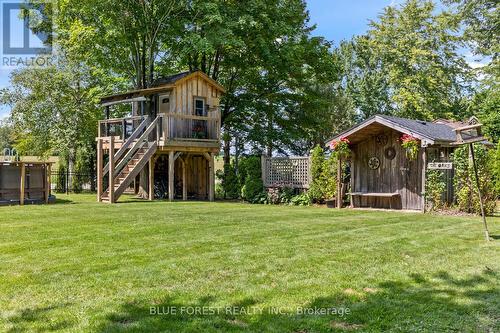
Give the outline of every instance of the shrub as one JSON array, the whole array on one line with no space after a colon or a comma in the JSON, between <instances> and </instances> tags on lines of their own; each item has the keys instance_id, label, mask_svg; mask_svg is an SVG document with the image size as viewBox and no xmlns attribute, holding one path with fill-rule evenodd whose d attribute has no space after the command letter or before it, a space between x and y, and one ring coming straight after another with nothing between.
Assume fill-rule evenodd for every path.
<instances>
[{"instance_id":1,"label":"shrub","mask_svg":"<svg viewBox=\"0 0 500 333\"><path fill-rule=\"evenodd\" d=\"M241 193L242 198L247 201L254 203L262 198L262 194L264 191L264 189L261 172L261 164L260 157L256 156L251 156L243 159L242 160L240 165L242 166L240 170L242 174L240 178L244 185L242 186Z\"/></svg>"},{"instance_id":2,"label":"shrub","mask_svg":"<svg viewBox=\"0 0 500 333\"><path fill-rule=\"evenodd\" d=\"M217 176L221 181L220 191L221 196L225 199L237 199L239 196L241 191L241 187L236 174L234 166L231 164L225 164L223 172L218 171Z\"/></svg>"},{"instance_id":3,"label":"shrub","mask_svg":"<svg viewBox=\"0 0 500 333\"><path fill-rule=\"evenodd\" d=\"M311 152L311 176L312 180L310 185L309 192L308 192L311 199L315 202L320 202L323 200L322 185L321 177L325 158L323 150L318 144Z\"/></svg>"},{"instance_id":4,"label":"shrub","mask_svg":"<svg viewBox=\"0 0 500 333\"><path fill-rule=\"evenodd\" d=\"M56 187L55 191L59 193L62 193L66 191L66 168L64 160L62 158L59 160L59 164L57 172L57 176Z\"/></svg>"},{"instance_id":5,"label":"shrub","mask_svg":"<svg viewBox=\"0 0 500 333\"><path fill-rule=\"evenodd\" d=\"M292 199L294 195L294 191L292 188L284 187L285 188L281 188L279 192L279 203L284 204L290 204Z\"/></svg>"},{"instance_id":6,"label":"shrub","mask_svg":"<svg viewBox=\"0 0 500 333\"><path fill-rule=\"evenodd\" d=\"M443 204L442 200L442 196L446 188L446 184L442 170L427 170L425 196L427 204L429 205L431 210L441 208Z\"/></svg>"},{"instance_id":7,"label":"shrub","mask_svg":"<svg viewBox=\"0 0 500 333\"><path fill-rule=\"evenodd\" d=\"M469 151L468 146L463 146L456 149L453 156L455 167L455 176L454 183L459 210L466 212L480 214L480 208L474 172L472 164L469 160ZM486 214L492 214L496 204L497 193L495 193L495 182L491 180L494 178L494 165L489 159L491 155L485 146L480 144L475 144L474 149L480 187Z\"/></svg>"},{"instance_id":8,"label":"shrub","mask_svg":"<svg viewBox=\"0 0 500 333\"><path fill-rule=\"evenodd\" d=\"M292 205L301 206L309 206L311 203L311 199L308 193L303 193L292 197L290 201L290 202Z\"/></svg>"},{"instance_id":9,"label":"shrub","mask_svg":"<svg viewBox=\"0 0 500 333\"><path fill-rule=\"evenodd\" d=\"M312 181L308 193L310 199L314 202L322 202L326 199L330 199L334 197L336 193L336 178L337 158L333 153L327 158L326 158L322 148L320 146L316 146L313 150L311 156L311 173Z\"/></svg>"},{"instance_id":10,"label":"shrub","mask_svg":"<svg viewBox=\"0 0 500 333\"><path fill-rule=\"evenodd\" d=\"M488 158L490 166L489 167L491 171L492 169L493 178L494 190L497 197L497 199L500 194L500 144L499 142L496 149L489 152L489 158Z\"/></svg>"},{"instance_id":11,"label":"shrub","mask_svg":"<svg viewBox=\"0 0 500 333\"><path fill-rule=\"evenodd\" d=\"M324 200L331 199L336 196L337 186L337 172L336 172L338 160L334 154L331 154L330 157L326 158L323 163L323 168L322 173L320 178L321 180L320 182L322 186L322 195Z\"/></svg>"}]
</instances>

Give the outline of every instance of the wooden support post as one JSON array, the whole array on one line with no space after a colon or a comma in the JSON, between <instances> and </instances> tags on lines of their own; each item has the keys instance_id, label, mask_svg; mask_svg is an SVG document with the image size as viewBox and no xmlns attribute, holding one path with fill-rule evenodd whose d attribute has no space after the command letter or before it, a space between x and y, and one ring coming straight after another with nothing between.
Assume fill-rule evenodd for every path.
<instances>
[{"instance_id":1,"label":"wooden support post","mask_svg":"<svg viewBox=\"0 0 500 333\"><path fill-rule=\"evenodd\" d=\"M338 157L337 179L337 207L339 210L342 206L342 188L341 190L342 184L342 161L340 157Z\"/></svg>"},{"instance_id":2,"label":"wooden support post","mask_svg":"<svg viewBox=\"0 0 500 333\"><path fill-rule=\"evenodd\" d=\"M154 198L154 157L151 157L149 161L149 184L148 188L149 192L148 194L148 198L151 202Z\"/></svg>"},{"instance_id":3,"label":"wooden support post","mask_svg":"<svg viewBox=\"0 0 500 333\"><path fill-rule=\"evenodd\" d=\"M107 106L105 108L105 116L106 120L109 120L110 114L110 108L111 107ZM106 122L105 125L105 136L108 136L109 134L110 126L108 122Z\"/></svg>"},{"instance_id":4,"label":"wooden support post","mask_svg":"<svg viewBox=\"0 0 500 333\"><path fill-rule=\"evenodd\" d=\"M355 185L355 155L354 151L351 152L350 169L350 191L351 193L356 192ZM354 199L352 195L349 195L350 203L350 207L353 208L354 208Z\"/></svg>"},{"instance_id":5,"label":"wooden support post","mask_svg":"<svg viewBox=\"0 0 500 333\"><path fill-rule=\"evenodd\" d=\"M97 142L97 201L100 202L102 201L102 198L101 198L103 190L103 148L102 139L98 137Z\"/></svg>"},{"instance_id":6,"label":"wooden support post","mask_svg":"<svg viewBox=\"0 0 500 333\"><path fill-rule=\"evenodd\" d=\"M48 204L49 202L50 193L51 187L51 167L50 163L47 163L45 167L45 173L46 171L45 180L45 203Z\"/></svg>"},{"instance_id":7,"label":"wooden support post","mask_svg":"<svg viewBox=\"0 0 500 333\"><path fill-rule=\"evenodd\" d=\"M168 172L168 192L169 200L172 201L174 200L174 190L175 192L174 175L175 161L174 156L175 152L170 150L169 155L169 159L168 163L169 167Z\"/></svg>"},{"instance_id":8,"label":"wooden support post","mask_svg":"<svg viewBox=\"0 0 500 333\"><path fill-rule=\"evenodd\" d=\"M215 172L214 167L215 163L214 162L214 154L212 153L210 153L209 166L209 201L214 201L215 195Z\"/></svg>"},{"instance_id":9,"label":"wooden support post","mask_svg":"<svg viewBox=\"0 0 500 333\"><path fill-rule=\"evenodd\" d=\"M110 136L109 145L109 169L108 173L109 181L109 186L108 190L109 194L109 200L110 204L115 202L114 193L114 169L115 165L114 156L114 136Z\"/></svg>"},{"instance_id":10,"label":"wooden support post","mask_svg":"<svg viewBox=\"0 0 500 333\"><path fill-rule=\"evenodd\" d=\"M183 191L183 200L186 201L187 199L187 167L186 162L185 160L181 158L182 168L182 173Z\"/></svg>"},{"instance_id":11,"label":"wooden support post","mask_svg":"<svg viewBox=\"0 0 500 333\"><path fill-rule=\"evenodd\" d=\"M422 156L422 165L421 186L421 210L424 214L426 210L426 180L427 160L427 154L425 146L423 149Z\"/></svg>"},{"instance_id":12,"label":"wooden support post","mask_svg":"<svg viewBox=\"0 0 500 333\"><path fill-rule=\"evenodd\" d=\"M485 215L483 202L480 188L480 184L478 174L475 158L473 144L471 143L470 142L469 146L471 158L472 160L476 183L479 199L482 218L483 222L485 237L487 241L490 241L489 233Z\"/></svg>"},{"instance_id":13,"label":"wooden support post","mask_svg":"<svg viewBox=\"0 0 500 333\"><path fill-rule=\"evenodd\" d=\"M26 170L25 163L21 163L21 167L20 186L20 201L19 199L20 205L24 205L25 193L25 186Z\"/></svg>"},{"instance_id":14,"label":"wooden support post","mask_svg":"<svg viewBox=\"0 0 500 333\"><path fill-rule=\"evenodd\" d=\"M125 142L126 136L126 121L124 117L122 120L122 141Z\"/></svg>"},{"instance_id":15,"label":"wooden support post","mask_svg":"<svg viewBox=\"0 0 500 333\"><path fill-rule=\"evenodd\" d=\"M160 117L157 122L156 125L156 141L159 146L160 141L161 133L162 118Z\"/></svg>"}]
</instances>

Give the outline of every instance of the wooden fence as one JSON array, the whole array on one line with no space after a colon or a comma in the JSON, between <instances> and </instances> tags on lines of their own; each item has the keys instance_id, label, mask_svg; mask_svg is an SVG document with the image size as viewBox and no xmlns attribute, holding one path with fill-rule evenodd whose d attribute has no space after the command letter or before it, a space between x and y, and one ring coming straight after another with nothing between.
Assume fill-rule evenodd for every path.
<instances>
[{"instance_id":1,"label":"wooden fence","mask_svg":"<svg viewBox=\"0 0 500 333\"><path fill-rule=\"evenodd\" d=\"M311 177L310 169L311 163L309 157L270 157L262 156L262 177L264 186L269 188L274 187L305 188L309 188Z\"/></svg>"}]
</instances>

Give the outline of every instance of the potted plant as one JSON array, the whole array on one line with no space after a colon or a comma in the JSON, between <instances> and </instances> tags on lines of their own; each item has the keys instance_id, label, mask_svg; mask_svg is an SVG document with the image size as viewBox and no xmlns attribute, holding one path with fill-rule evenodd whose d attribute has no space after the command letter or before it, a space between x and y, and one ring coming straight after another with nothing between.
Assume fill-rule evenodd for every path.
<instances>
[{"instance_id":1,"label":"potted plant","mask_svg":"<svg viewBox=\"0 0 500 333\"><path fill-rule=\"evenodd\" d=\"M207 135L204 127L199 125L197 125L193 127L193 129L192 134L193 138L198 139L206 139L206 137Z\"/></svg>"},{"instance_id":2,"label":"potted plant","mask_svg":"<svg viewBox=\"0 0 500 333\"><path fill-rule=\"evenodd\" d=\"M407 158L410 160L416 160L418 155L419 147L419 140L416 138L412 136L407 134L403 134L400 138L401 144L401 146L405 149Z\"/></svg>"},{"instance_id":3,"label":"potted plant","mask_svg":"<svg viewBox=\"0 0 500 333\"><path fill-rule=\"evenodd\" d=\"M338 140L332 141L332 142L330 146L331 150L338 156L338 158L344 159L349 157L351 155L350 142L347 138L344 137L337 141Z\"/></svg>"}]
</instances>

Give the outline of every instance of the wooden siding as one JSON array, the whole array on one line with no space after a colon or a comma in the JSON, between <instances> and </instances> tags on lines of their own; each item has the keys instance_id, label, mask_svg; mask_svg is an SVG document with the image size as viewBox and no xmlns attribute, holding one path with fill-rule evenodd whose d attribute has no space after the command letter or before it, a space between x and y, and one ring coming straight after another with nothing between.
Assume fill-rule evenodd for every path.
<instances>
[{"instance_id":1,"label":"wooden siding","mask_svg":"<svg viewBox=\"0 0 500 333\"><path fill-rule=\"evenodd\" d=\"M422 204L421 200L422 186L421 180L422 172L422 157L423 149L420 149L418 157L416 161L411 161L406 158L406 154L399 141L400 133L396 131L387 129L383 132L388 138L387 144L383 145L376 142L376 134L359 143L353 147L354 155L354 178L352 192L377 193L397 193L400 195L392 198L386 197L357 197L353 198L355 206L359 207L390 208L392 199L392 208L400 209L419 210ZM368 162L371 157L377 157L380 161L380 165L378 169L373 170L368 167ZM385 149L391 146L395 148L396 153L395 157L391 160L385 157Z\"/></svg>"},{"instance_id":2,"label":"wooden siding","mask_svg":"<svg viewBox=\"0 0 500 333\"><path fill-rule=\"evenodd\" d=\"M186 172L187 194L189 198L200 199L208 199L208 160L202 155L182 154L181 157L175 160L174 171L174 180L175 198L182 198L183 188L183 169L181 158L186 162ZM155 173L154 178L156 184L161 183L163 184L162 188L166 189L168 182L168 154L160 154L156 160L154 167Z\"/></svg>"},{"instance_id":3,"label":"wooden siding","mask_svg":"<svg viewBox=\"0 0 500 333\"><path fill-rule=\"evenodd\" d=\"M180 82L173 90L170 97L171 111L173 113L179 113L187 115L194 115L194 108L193 103L195 97L202 97L211 108L219 106L220 98L220 92L214 85L201 77L193 77L193 78Z\"/></svg>"}]
</instances>

